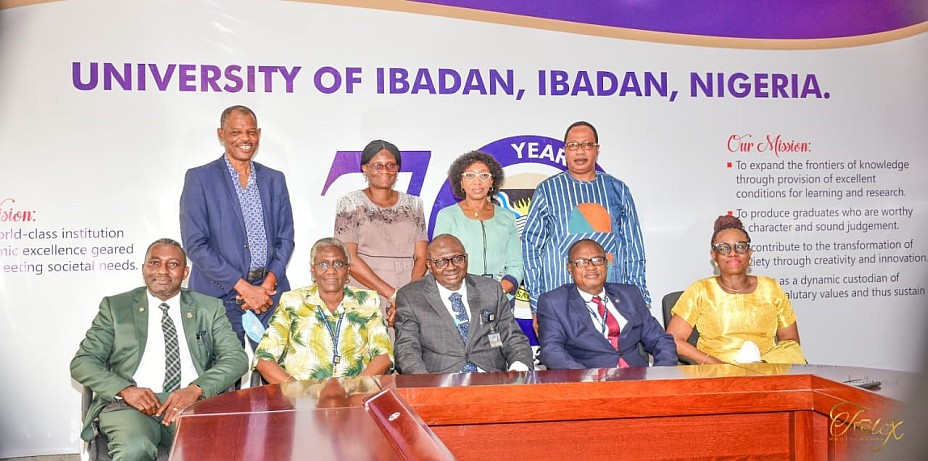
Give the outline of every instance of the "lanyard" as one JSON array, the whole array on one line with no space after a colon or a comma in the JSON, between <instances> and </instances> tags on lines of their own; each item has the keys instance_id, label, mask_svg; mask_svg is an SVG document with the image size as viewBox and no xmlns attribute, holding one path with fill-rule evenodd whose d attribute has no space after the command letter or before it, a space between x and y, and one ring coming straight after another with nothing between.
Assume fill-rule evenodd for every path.
<instances>
[{"instance_id":1,"label":"lanyard","mask_svg":"<svg viewBox=\"0 0 928 461\"><path fill-rule=\"evenodd\" d=\"M600 318L600 330L603 335L608 339L608 332L607 320L609 315L609 311L606 307L606 303L605 298L600 298L603 299L604 310L604 314L601 318L596 310L592 309L589 304L594 302L592 300L588 303L585 304L589 312L596 318Z\"/></svg>"},{"instance_id":2,"label":"lanyard","mask_svg":"<svg viewBox=\"0 0 928 461\"><path fill-rule=\"evenodd\" d=\"M337 365L340 361L340 356L338 352L339 335L338 334L341 329L341 325L346 313L343 311L338 320L336 327L334 331L329 323L325 314L319 305L317 309L328 332L332 341L333 347L333 352L332 361L333 365Z\"/></svg>"}]
</instances>

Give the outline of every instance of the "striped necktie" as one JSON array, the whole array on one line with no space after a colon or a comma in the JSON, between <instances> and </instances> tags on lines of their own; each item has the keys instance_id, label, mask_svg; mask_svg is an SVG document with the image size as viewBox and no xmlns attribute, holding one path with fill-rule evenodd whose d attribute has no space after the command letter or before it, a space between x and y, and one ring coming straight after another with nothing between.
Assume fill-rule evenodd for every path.
<instances>
[{"instance_id":1,"label":"striped necktie","mask_svg":"<svg viewBox=\"0 0 928 461\"><path fill-rule=\"evenodd\" d=\"M163 302L159 307L163 312L161 323L164 337L165 347L165 374L163 392L173 392L179 388L181 373L181 367L177 332L174 323L168 314L169 305Z\"/></svg>"},{"instance_id":2,"label":"striped necktie","mask_svg":"<svg viewBox=\"0 0 928 461\"><path fill-rule=\"evenodd\" d=\"M618 343L620 331L618 323L616 319L607 312L604 301L598 296L593 296L592 301L597 307L600 317L604 319L608 329L608 339L614 348L618 349Z\"/></svg>"},{"instance_id":3,"label":"striped necktie","mask_svg":"<svg viewBox=\"0 0 928 461\"><path fill-rule=\"evenodd\" d=\"M604 300L598 296L593 296L592 301L597 307L599 315L604 319L608 330L608 340L617 351L621 352L619 348L620 334L620 328L617 319L607 311ZM629 366L620 355L617 365L620 368L625 368Z\"/></svg>"}]
</instances>

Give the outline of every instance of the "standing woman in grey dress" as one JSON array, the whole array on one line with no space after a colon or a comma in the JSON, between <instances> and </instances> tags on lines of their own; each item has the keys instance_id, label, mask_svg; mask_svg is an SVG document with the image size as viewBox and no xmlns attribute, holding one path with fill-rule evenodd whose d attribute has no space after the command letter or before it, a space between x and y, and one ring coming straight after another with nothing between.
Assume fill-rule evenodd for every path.
<instances>
[{"instance_id":1,"label":"standing woman in grey dress","mask_svg":"<svg viewBox=\"0 0 928 461\"><path fill-rule=\"evenodd\" d=\"M361 170L368 184L367 188L352 192L339 199L337 203L334 236L346 243L351 257L351 284L363 286L378 292L383 299L382 304L387 321L391 326L395 311L392 300L397 289L409 282L421 278L426 270L426 249L428 244L422 199L393 189L402 162L401 153L394 144L381 140L373 140L363 149L361 159Z\"/></svg>"}]
</instances>

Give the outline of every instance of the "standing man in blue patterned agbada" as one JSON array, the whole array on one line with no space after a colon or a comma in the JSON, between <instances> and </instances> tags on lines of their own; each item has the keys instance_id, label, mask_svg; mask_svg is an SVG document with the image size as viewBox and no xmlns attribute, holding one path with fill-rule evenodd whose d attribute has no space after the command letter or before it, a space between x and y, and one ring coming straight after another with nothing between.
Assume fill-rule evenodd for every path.
<instances>
[{"instance_id":1,"label":"standing man in blue patterned agbada","mask_svg":"<svg viewBox=\"0 0 928 461\"><path fill-rule=\"evenodd\" d=\"M651 302L645 279L645 255L637 213L629 188L621 181L611 175L595 170L600 148L597 130L589 122L579 121L569 126L565 134L564 145L568 170L543 181L535 190L522 237L522 250L525 269L525 286L529 293L531 309L536 313L539 296L571 281L569 272L563 270L563 263L568 257L568 250L573 243L582 239L592 239L604 248L609 262L607 282L632 284L638 286L647 304Z\"/></svg>"},{"instance_id":2,"label":"standing man in blue patterned agbada","mask_svg":"<svg viewBox=\"0 0 928 461\"><path fill-rule=\"evenodd\" d=\"M182 239L193 265L189 285L192 290L222 299L234 330L244 345L242 317L246 310L252 310L266 327L281 294L290 289L285 270L294 248L294 235L292 210L284 174L252 160L258 149L261 132L254 111L244 106L233 106L223 110L217 134L226 151L221 158L187 172L180 202L180 222Z\"/></svg>"}]
</instances>

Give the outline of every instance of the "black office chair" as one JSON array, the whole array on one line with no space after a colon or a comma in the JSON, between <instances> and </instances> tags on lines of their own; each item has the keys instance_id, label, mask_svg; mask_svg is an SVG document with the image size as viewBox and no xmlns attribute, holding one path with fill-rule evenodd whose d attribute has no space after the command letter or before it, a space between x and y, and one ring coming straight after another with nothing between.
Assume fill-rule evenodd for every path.
<instances>
[{"instance_id":1,"label":"black office chair","mask_svg":"<svg viewBox=\"0 0 928 461\"><path fill-rule=\"evenodd\" d=\"M112 459L108 453L108 441L105 435L99 429L99 421L95 419L92 423L92 427L94 435L94 439L87 443L85 448L88 455L86 459L93 461L109 461ZM93 397L93 391L88 387L83 387L82 394L81 421L85 419L86 415L89 410ZM170 446L160 446L156 460L159 461L167 461L169 457Z\"/></svg>"},{"instance_id":2,"label":"black office chair","mask_svg":"<svg viewBox=\"0 0 928 461\"><path fill-rule=\"evenodd\" d=\"M662 310L665 329L668 325L672 316L671 311L672 309L683 292L681 291L676 291L665 295L662 300ZM687 341L695 348L699 337L699 333L696 327L694 326L691 334ZM691 360L681 357L680 356L679 360L680 364L693 365L698 364Z\"/></svg>"},{"instance_id":3,"label":"black office chair","mask_svg":"<svg viewBox=\"0 0 928 461\"><path fill-rule=\"evenodd\" d=\"M267 385L268 383L263 377L260 372L254 369L250 377L250 387L257 387Z\"/></svg>"}]
</instances>

